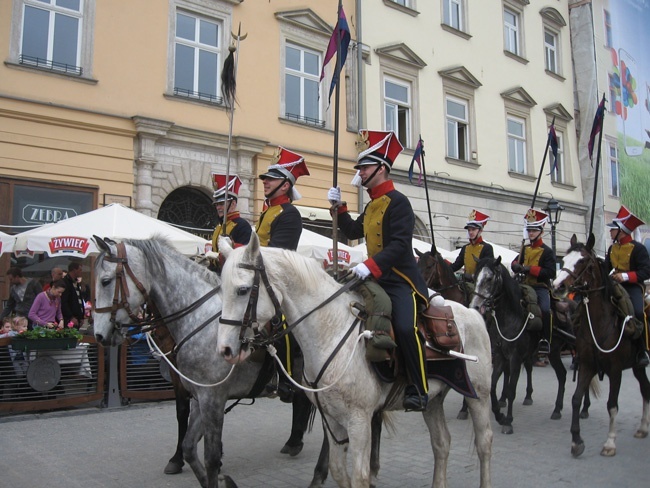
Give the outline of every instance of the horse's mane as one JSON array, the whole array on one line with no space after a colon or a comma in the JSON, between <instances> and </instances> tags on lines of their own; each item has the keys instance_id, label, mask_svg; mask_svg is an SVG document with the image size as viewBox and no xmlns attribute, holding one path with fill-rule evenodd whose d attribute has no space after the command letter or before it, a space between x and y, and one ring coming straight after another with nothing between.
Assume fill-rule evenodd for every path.
<instances>
[{"instance_id":1,"label":"horse's mane","mask_svg":"<svg viewBox=\"0 0 650 488\"><path fill-rule=\"evenodd\" d=\"M261 248L265 262L286 260L286 266L273 267L271 270L267 265L267 271L277 279L285 281L299 281L304 284L306 290L311 290L321 288L326 280L333 280L331 276L323 269L321 264L318 260L303 256L293 251L277 248L264 247L266 248ZM287 272L290 267L291 273Z\"/></svg>"},{"instance_id":2,"label":"horse's mane","mask_svg":"<svg viewBox=\"0 0 650 488\"><path fill-rule=\"evenodd\" d=\"M512 277L503 263L499 263L498 270L501 276L504 290L503 290L506 295L512 297L517 296L519 292L517 281ZM494 270L496 264L497 258L486 257L478 260L476 274L478 275L482 269L482 268L487 267Z\"/></svg>"},{"instance_id":3,"label":"horse's mane","mask_svg":"<svg viewBox=\"0 0 650 488\"><path fill-rule=\"evenodd\" d=\"M443 276L440 277L446 279L450 283L455 283L457 280L453 270L449 264L445 260L439 252L436 252L434 257L436 261L440 263L440 268L442 271Z\"/></svg>"},{"instance_id":4,"label":"horse's mane","mask_svg":"<svg viewBox=\"0 0 650 488\"><path fill-rule=\"evenodd\" d=\"M190 273L216 287L220 285L220 279L218 275L181 254L173 248L169 241L165 238L160 236L156 236L152 238L144 240L136 239L123 239L124 243L141 251L145 258L145 268L149 274L165 279L167 278L167 269L165 265L165 260L169 260L177 264L179 268L185 269ZM96 268L102 267L105 256L103 251L98 258L95 265Z\"/></svg>"},{"instance_id":5,"label":"horse's mane","mask_svg":"<svg viewBox=\"0 0 650 488\"><path fill-rule=\"evenodd\" d=\"M582 258L583 259L593 258L599 267L599 269L601 276L601 283L603 286L603 296L610 296L613 292L613 280L609 278L609 271L606 267L605 260L599 257L591 250L587 249L586 245L580 242L577 242L568 249L566 256L572 252L576 252L588 255Z\"/></svg>"}]
</instances>

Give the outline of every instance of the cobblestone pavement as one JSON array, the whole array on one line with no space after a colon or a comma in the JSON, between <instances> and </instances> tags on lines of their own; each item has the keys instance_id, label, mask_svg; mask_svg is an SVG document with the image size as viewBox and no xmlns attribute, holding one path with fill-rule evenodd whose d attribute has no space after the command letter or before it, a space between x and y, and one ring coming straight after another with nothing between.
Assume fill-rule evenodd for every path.
<instances>
[{"instance_id":1,"label":"cobblestone pavement","mask_svg":"<svg viewBox=\"0 0 650 488\"><path fill-rule=\"evenodd\" d=\"M49 488L194 487L199 486L188 467L179 475L163 475L163 469L175 446L175 416L173 402L134 405L112 409L93 409L13 416L0 419L0 486L16 488L45 486ZM607 379L601 383L601 398L593 400L590 418L581 424L586 450L579 459L570 456L570 401L575 383L568 383L563 418L557 421L550 420L557 385L552 368L548 367L534 370L534 405L522 407L524 387L521 381L515 410L514 435L503 435L495 421L492 464L493 487L647 487L650 439L633 439L641 418L641 398L637 382L630 371L626 371L619 400L617 455L613 458L602 458L599 453L607 434L608 418L606 410ZM240 488L263 487L306 487L310 482L322 439L321 425L306 437L304 451L293 459L278 452L289 435L290 409L277 400L263 399L251 406L235 408L225 419L223 472L232 476ZM401 413L394 416L395 432L383 432L379 487L430 487L432 478L433 459L424 422L419 413ZM478 486L478 461L474 452L471 422L455 419L462 398L451 391L446 402L446 412L452 439L448 476L450 488ZM334 487L335 483L329 478L325 486Z\"/></svg>"}]
</instances>

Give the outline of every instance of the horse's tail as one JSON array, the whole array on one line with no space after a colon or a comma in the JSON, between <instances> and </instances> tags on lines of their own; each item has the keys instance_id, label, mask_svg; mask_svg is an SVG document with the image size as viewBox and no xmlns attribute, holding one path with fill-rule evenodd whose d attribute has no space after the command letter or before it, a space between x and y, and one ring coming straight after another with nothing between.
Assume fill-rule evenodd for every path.
<instances>
[{"instance_id":1,"label":"horse's tail","mask_svg":"<svg viewBox=\"0 0 650 488\"><path fill-rule=\"evenodd\" d=\"M600 394L600 389L598 377L596 374L592 379L590 383L589 388L592 394L595 399L599 398Z\"/></svg>"},{"instance_id":2,"label":"horse's tail","mask_svg":"<svg viewBox=\"0 0 650 488\"><path fill-rule=\"evenodd\" d=\"M394 419L394 412L384 410L381 413L382 418L382 422L385 427L387 432L391 435L395 435L397 431L397 425Z\"/></svg>"}]
</instances>

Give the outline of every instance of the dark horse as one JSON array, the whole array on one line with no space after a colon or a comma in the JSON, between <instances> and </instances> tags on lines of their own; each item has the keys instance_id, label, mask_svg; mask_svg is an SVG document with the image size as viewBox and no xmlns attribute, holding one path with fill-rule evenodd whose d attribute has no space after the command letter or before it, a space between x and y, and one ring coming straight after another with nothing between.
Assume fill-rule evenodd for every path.
<instances>
[{"instance_id":1,"label":"dark horse","mask_svg":"<svg viewBox=\"0 0 650 488\"><path fill-rule=\"evenodd\" d=\"M610 418L608 437L601 451L602 456L614 456L616 452L616 432L615 421L618 410L618 400L623 370L631 368L639 384L643 400L641 425L634 435L637 438L647 438L650 421L650 383L643 367L635 367L637 346L625 329L612 301L613 282L609 277L603 261L596 256L593 250L595 239L591 233L586 245L578 242L575 235L571 239L571 246L562 262L564 266L553 283L555 289L570 289L582 297L579 310L580 322L576 335L576 345L579 364L578 383L572 399L573 410L571 427L572 439L571 452L574 457L580 456L584 451L584 442L580 435L579 412L580 403L590 384L597 374L602 378L605 374L609 377L610 385L607 407Z\"/></svg>"},{"instance_id":2,"label":"dark horse","mask_svg":"<svg viewBox=\"0 0 650 488\"><path fill-rule=\"evenodd\" d=\"M465 283L458 279L450 265L437 250L434 243L430 252L421 253L418 249L414 249L419 258L418 261L418 268L429 288L439 293L444 299L454 301L462 304L467 307L470 301L470 294ZM525 363L528 383L526 399L524 400L524 404L532 404L532 359ZM509 370L505 364L503 388L499 401L500 406L503 407L507 406L506 399L507 385L509 381ZM463 398L463 404L457 416L458 419L465 420L468 418L468 407L465 398Z\"/></svg>"},{"instance_id":3,"label":"dark horse","mask_svg":"<svg viewBox=\"0 0 650 488\"><path fill-rule=\"evenodd\" d=\"M469 307L479 310L485 318L492 342L492 360L493 364L492 383L492 407L496 419L502 426L502 433L513 434L512 422L513 418L512 413L521 366L532 361L542 332L531 332L526 330L527 312L522 305L522 293L519 285L501 262L500 258L483 258L478 262L476 272L476 288ZM499 377L507 369L510 373L507 383L507 416L500 413L500 406L496 396L496 388ZM532 385L529 381L526 399L525 404L532 404Z\"/></svg>"}]
</instances>

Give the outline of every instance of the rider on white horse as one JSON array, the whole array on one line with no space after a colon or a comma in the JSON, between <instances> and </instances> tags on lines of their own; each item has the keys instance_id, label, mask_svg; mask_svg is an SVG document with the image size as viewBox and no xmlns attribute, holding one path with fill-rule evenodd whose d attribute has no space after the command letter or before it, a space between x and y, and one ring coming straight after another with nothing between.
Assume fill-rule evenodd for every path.
<instances>
[{"instance_id":1,"label":"rider on white horse","mask_svg":"<svg viewBox=\"0 0 650 488\"><path fill-rule=\"evenodd\" d=\"M309 172L302 156L279 146L273 158L273 163L266 172L259 176L263 184L265 200L264 209L256 225L256 230L261 246L282 248L296 251L302 231L302 219L298 210L292 202L301 198L300 194L295 188L295 184L299 176L309 176ZM291 335L287 335L275 344L280 358L288 373L292 375L293 363L293 352L297 347ZM293 389L284 375L280 374L277 388L280 399L286 403L291 403L293 396Z\"/></svg>"},{"instance_id":2,"label":"rider on white horse","mask_svg":"<svg viewBox=\"0 0 650 488\"><path fill-rule=\"evenodd\" d=\"M341 201L340 188L331 188L328 193L328 201L338 208L338 221L341 231L350 239L365 238L369 258L352 269L353 273L363 279L374 277L390 297L392 304L392 320L396 338L410 383L406 389L403 405L407 411L421 411L426 408L428 387L426 375L424 344L417 331L416 322L418 306L426 306L428 299L427 287L417 267L412 248L412 238L415 222L415 217L408 198L395 189L389 174L395 159L403 149L395 133L361 130L358 144L360 151L355 168L363 186L368 190L371 200L359 218L353 220L347 210L346 204Z\"/></svg>"}]
</instances>

